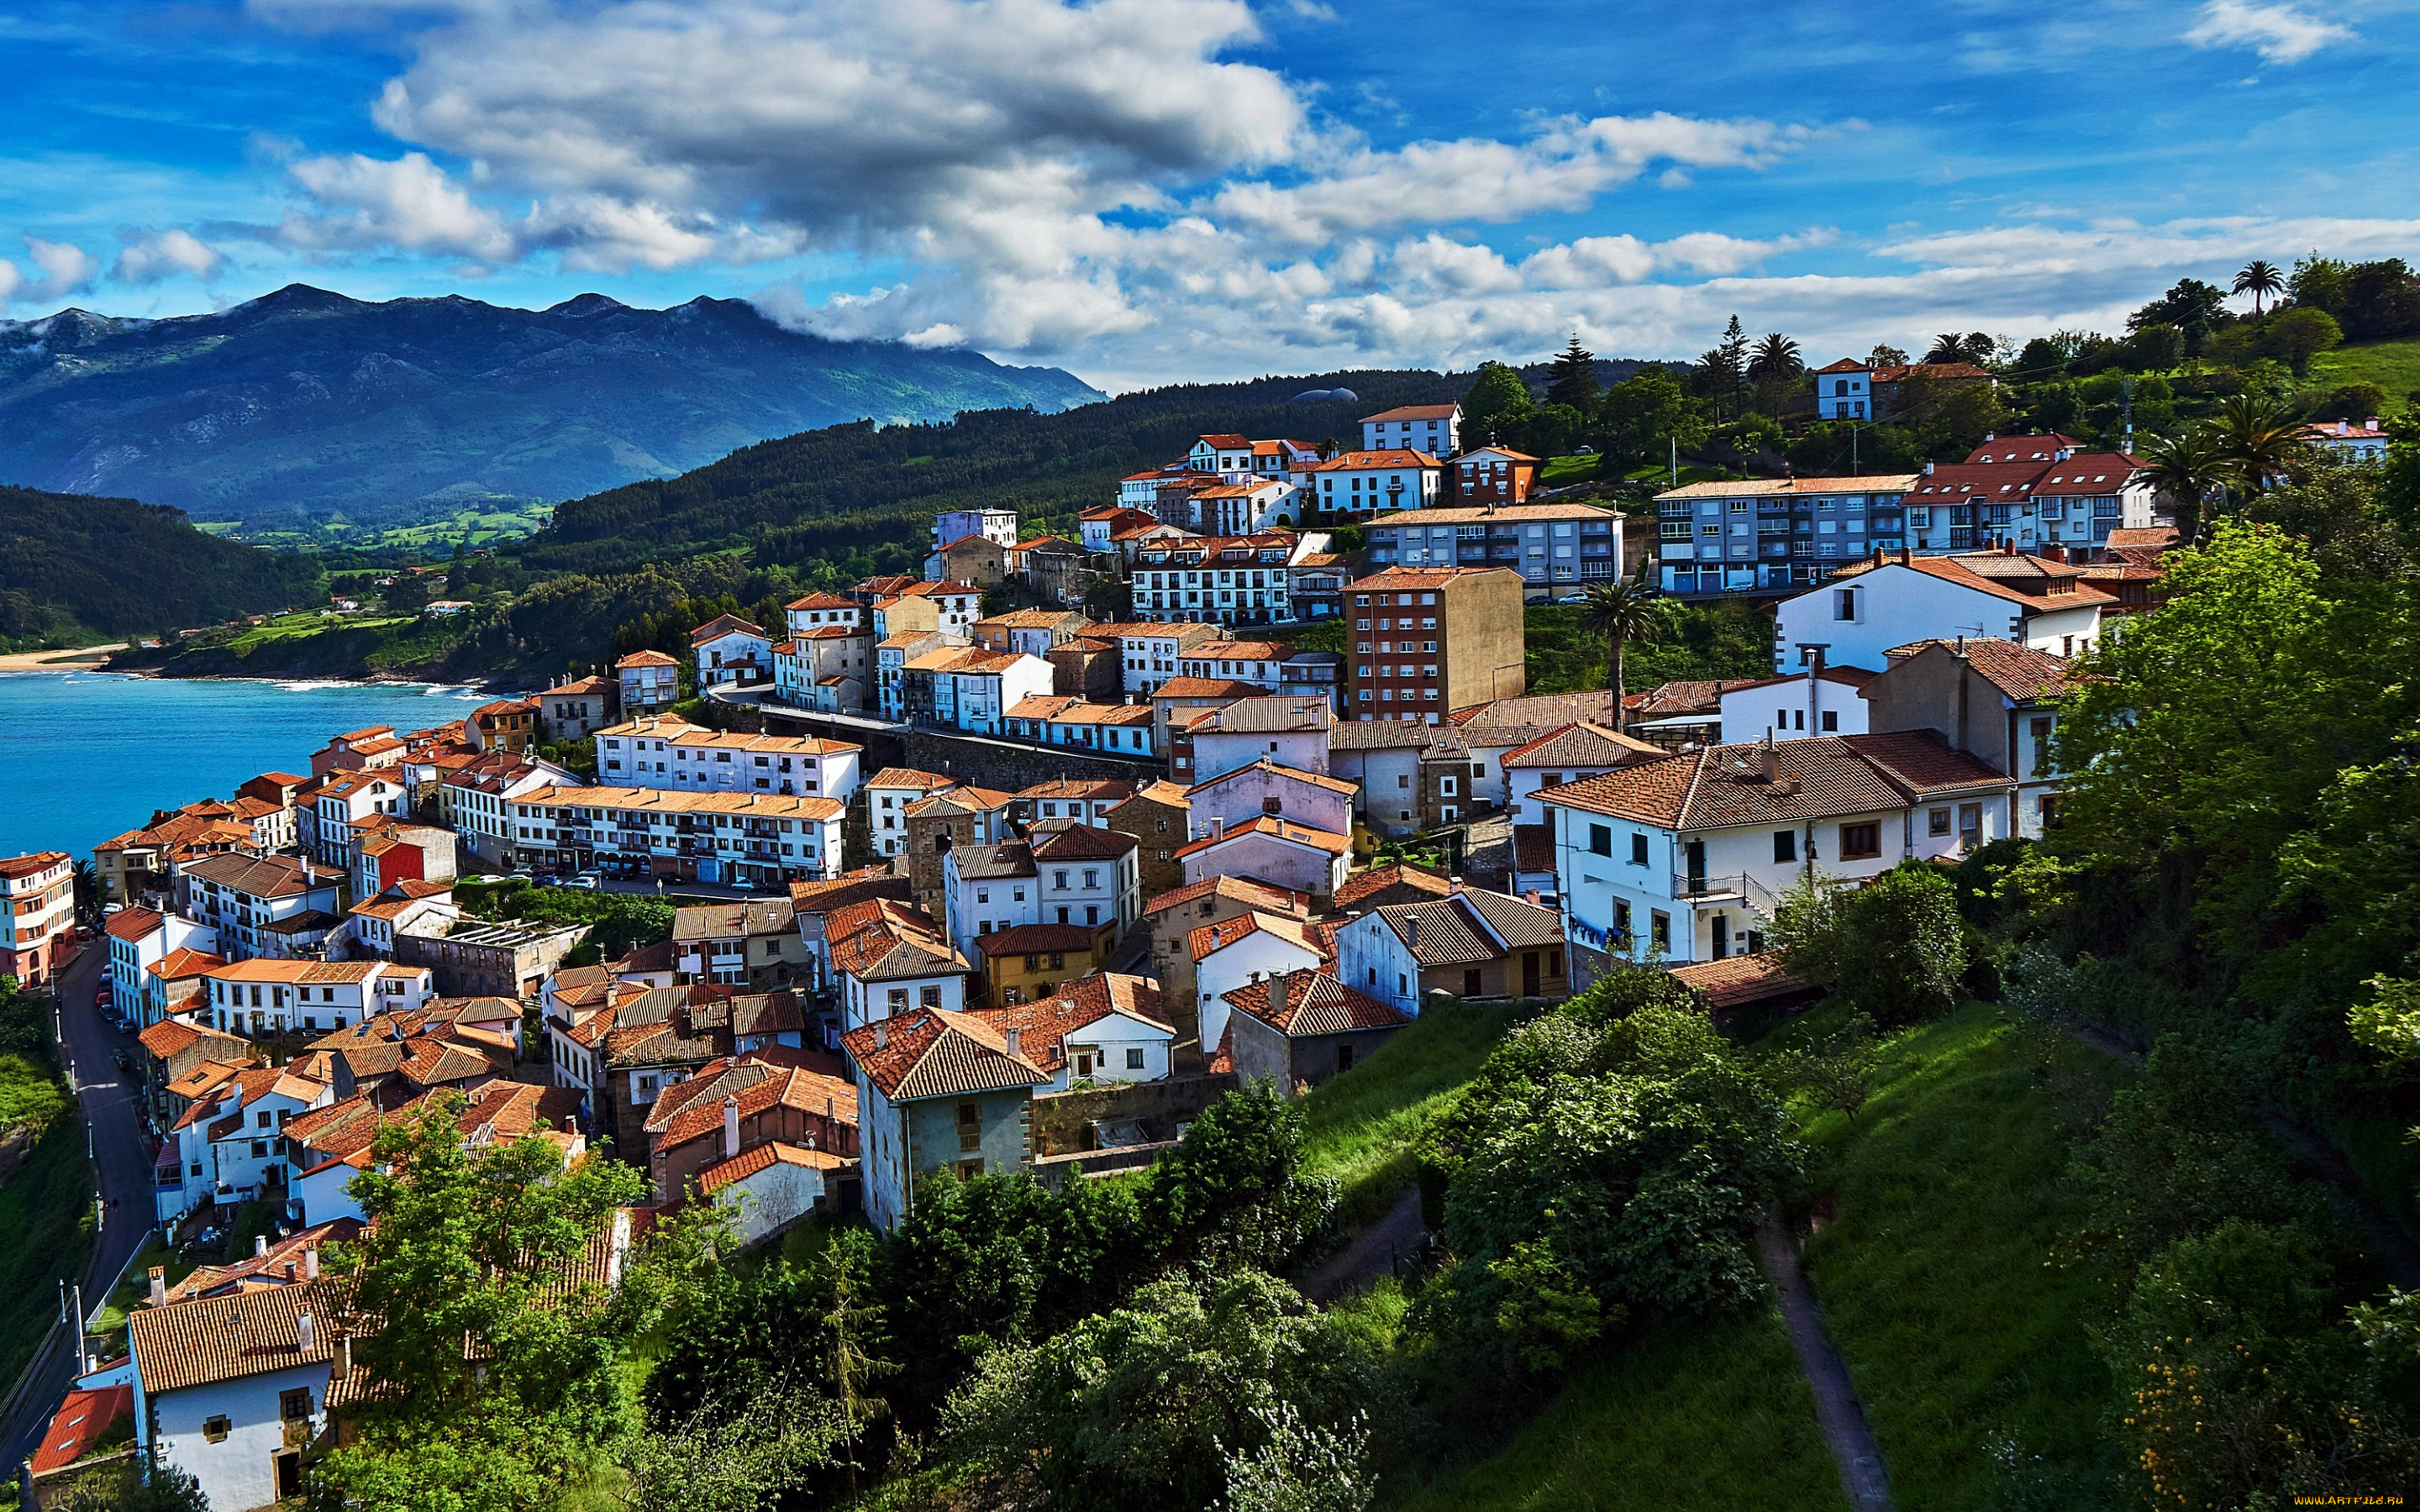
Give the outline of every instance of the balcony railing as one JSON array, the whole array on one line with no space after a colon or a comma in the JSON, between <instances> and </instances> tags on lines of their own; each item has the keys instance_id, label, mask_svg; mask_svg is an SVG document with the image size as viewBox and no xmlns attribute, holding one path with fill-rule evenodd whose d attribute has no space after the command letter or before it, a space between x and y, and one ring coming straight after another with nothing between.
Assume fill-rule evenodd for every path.
<instances>
[{"instance_id":1,"label":"balcony railing","mask_svg":"<svg viewBox=\"0 0 2420 1512\"><path fill-rule=\"evenodd\" d=\"M1700 903L1736 901L1762 914L1771 915L1777 907L1777 899L1773 891L1748 873L1731 874L1675 873L1672 880L1672 897Z\"/></svg>"}]
</instances>

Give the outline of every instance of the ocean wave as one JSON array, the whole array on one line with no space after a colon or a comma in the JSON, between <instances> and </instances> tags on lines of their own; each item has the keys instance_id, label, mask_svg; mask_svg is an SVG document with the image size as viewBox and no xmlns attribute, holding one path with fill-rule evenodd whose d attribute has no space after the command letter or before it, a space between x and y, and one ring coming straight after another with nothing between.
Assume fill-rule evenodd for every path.
<instances>
[{"instance_id":1,"label":"ocean wave","mask_svg":"<svg viewBox=\"0 0 2420 1512\"><path fill-rule=\"evenodd\" d=\"M317 680L277 681L271 685L281 691L297 692L307 692L347 688L358 686L349 681L341 679L322 679Z\"/></svg>"}]
</instances>

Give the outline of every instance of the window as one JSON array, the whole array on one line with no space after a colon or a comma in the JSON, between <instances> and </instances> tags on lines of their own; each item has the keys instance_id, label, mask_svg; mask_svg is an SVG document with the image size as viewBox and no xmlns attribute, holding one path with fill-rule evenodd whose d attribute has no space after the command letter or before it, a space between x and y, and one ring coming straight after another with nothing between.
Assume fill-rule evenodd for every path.
<instances>
[{"instance_id":1,"label":"window","mask_svg":"<svg viewBox=\"0 0 2420 1512\"><path fill-rule=\"evenodd\" d=\"M1797 832L1793 830L1774 831L1773 840L1773 858L1776 863L1788 864L1796 862L1797 856Z\"/></svg>"},{"instance_id":2,"label":"window","mask_svg":"<svg viewBox=\"0 0 2420 1512\"><path fill-rule=\"evenodd\" d=\"M206 1439L213 1443L225 1442L229 1435L231 1427L229 1418L222 1414L206 1418L203 1427Z\"/></svg>"},{"instance_id":3,"label":"window","mask_svg":"<svg viewBox=\"0 0 2420 1512\"><path fill-rule=\"evenodd\" d=\"M1125 1053L1125 1069L1132 1071L1140 1071L1145 1069L1145 1053L1140 1047L1127 1048Z\"/></svg>"},{"instance_id":4,"label":"window","mask_svg":"<svg viewBox=\"0 0 2420 1512\"><path fill-rule=\"evenodd\" d=\"M1928 819L1928 831L1930 836L1940 837L1948 835L1951 830L1951 813L1947 808L1939 808L1929 810Z\"/></svg>"},{"instance_id":5,"label":"window","mask_svg":"<svg viewBox=\"0 0 2420 1512\"><path fill-rule=\"evenodd\" d=\"M1854 588L1834 590L1834 619L1838 622L1852 622L1857 619L1857 590Z\"/></svg>"},{"instance_id":6,"label":"window","mask_svg":"<svg viewBox=\"0 0 2420 1512\"><path fill-rule=\"evenodd\" d=\"M981 1147L981 1123L979 1104L970 1102L957 1104L955 1114L960 1151L964 1152L979 1150Z\"/></svg>"},{"instance_id":7,"label":"window","mask_svg":"<svg viewBox=\"0 0 2420 1512\"><path fill-rule=\"evenodd\" d=\"M281 1420L288 1422L303 1420L311 1416L313 1410L312 1396L308 1388L298 1388L281 1392L279 1400Z\"/></svg>"},{"instance_id":8,"label":"window","mask_svg":"<svg viewBox=\"0 0 2420 1512\"><path fill-rule=\"evenodd\" d=\"M1630 864L1643 866L1649 865L1649 843L1647 836L1642 833L1634 833L1631 837Z\"/></svg>"},{"instance_id":9,"label":"window","mask_svg":"<svg viewBox=\"0 0 2420 1512\"><path fill-rule=\"evenodd\" d=\"M1650 947L1658 951L1668 952L1671 947L1670 917L1663 911L1651 911Z\"/></svg>"},{"instance_id":10,"label":"window","mask_svg":"<svg viewBox=\"0 0 2420 1512\"><path fill-rule=\"evenodd\" d=\"M1612 855L1612 832L1610 826L1606 825L1590 824L1589 850L1593 854L1607 856Z\"/></svg>"},{"instance_id":11,"label":"window","mask_svg":"<svg viewBox=\"0 0 2420 1512\"><path fill-rule=\"evenodd\" d=\"M906 988L889 990L887 999L890 1011L894 1015L906 1012L909 1002L909 995Z\"/></svg>"},{"instance_id":12,"label":"window","mask_svg":"<svg viewBox=\"0 0 2420 1512\"><path fill-rule=\"evenodd\" d=\"M1838 715L1837 711L1826 710L1821 712L1820 718L1821 731L1827 733L1837 733L1838 729Z\"/></svg>"},{"instance_id":13,"label":"window","mask_svg":"<svg viewBox=\"0 0 2420 1512\"><path fill-rule=\"evenodd\" d=\"M1847 860L1876 858L1881 855L1880 829L1879 825L1869 823L1840 825L1840 859Z\"/></svg>"}]
</instances>

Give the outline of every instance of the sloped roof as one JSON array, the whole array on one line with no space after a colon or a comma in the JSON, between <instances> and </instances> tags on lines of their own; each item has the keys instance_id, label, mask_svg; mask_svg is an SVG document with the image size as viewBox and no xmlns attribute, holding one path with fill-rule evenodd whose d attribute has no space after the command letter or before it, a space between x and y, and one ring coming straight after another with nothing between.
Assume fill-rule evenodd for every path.
<instances>
[{"instance_id":1,"label":"sloped roof","mask_svg":"<svg viewBox=\"0 0 2420 1512\"><path fill-rule=\"evenodd\" d=\"M236 1293L138 1309L130 1318L130 1344L147 1396L332 1361L337 1349L337 1292L324 1283ZM304 1350L300 1343L300 1316L311 1312L317 1320L312 1348Z\"/></svg>"},{"instance_id":2,"label":"sloped roof","mask_svg":"<svg viewBox=\"0 0 2420 1512\"><path fill-rule=\"evenodd\" d=\"M1545 907L1516 897L1481 888L1466 888L1457 896L1464 904L1481 915L1512 949L1562 945L1565 941L1561 914L1557 909Z\"/></svg>"},{"instance_id":3,"label":"sloped roof","mask_svg":"<svg viewBox=\"0 0 2420 1512\"><path fill-rule=\"evenodd\" d=\"M1775 997L1793 995L1809 990L1809 983L1787 970L1773 952L1730 957L1673 967L1669 976L1699 993L1712 1008L1724 1009Z\"/></svg>"},{"instance_id":4,"label":"sloped roof","mask_svg":"<svg viewBox=\"0 0 2420 1512\"><path fill-rule=\"evenodd\" d=\"M1885 653L1894 664L1936 648L1951 655L1962 655L1971 668L2017 703L2057 697L2067 691L2073 676L2069 660L2016 642L1978 640L1929 640L1891 648Z\"/></svg>"},{"instance_id":5,"label":"sloped roof","mask_svg":"<svg viewBox=\"0 0 2420 1512\"><path fill-rule=\"evenodd\" d=\"M1339 912L1357 910L1364 901L1385 891L1400 887L1441 898L1451 893L1451 883L1444 876L1411 863L1396 861L1357 874L1337 889L1332 903Z\"/></svg>"},{"instance_id":6,"label":"sloped roof","mask_svg":"<svg viewBox=\"0 0 2420 1512\"><path fill-rule=\"evenodd\" d=\"M1498 761L1503 768L1565 768L1609 767L1644 759L1658 759L1668 753L1663 748L1594 723L1579 723L1550 733L1515 748Z\"/></svg>"},{"instance_id":7,"label":"sloped roof","mask_svg":"<svg viewBox=\"0 0 2420 1512\"><path fill-rule=\"evenodd\" d=\"M1288 821L1278 816L1263 815L1247 824L1229 825L1222 834L1205 837L1178 849L1174 854L1178 859L1254 836L1273 839L1339 855L1350 850L1350 837Z\"/></svg>"},{"instance_id":8,"label":"sloped roof","mask_svg":"<svg viewBox=\"0 0 2420 1512\"><path fill-rule=\"evenodd\" d=\"M771 1140L744 1149L737 1157L707 1167L695 1178L697 1193L709 1197L723 1188L779 1165L823 1171L833 1170L851 1164L850 1159L829 1151Z\"/></svg>"},{"instance_id":9,"label":"sloped roof","mask_svg":"<svg viewBox=\"0 0 2420 1512\"><path fill-rule=\"evenodd\" d=\"M1341 982L1333 974L1324 969L1296 971L1284 975L1286 1005L1281 1013L1273 1007L1270 981L1254 982L1223 995L1230 1006L1292 1039L1404 1026L1412 1021L1407 1015Z\"/></svg>"},{"instance_id":10,"label":"sloped roof","mask_svg":"<svg viewBox=\"0 0 2420 1512\"><path fill-rule=\"evenodd\" d=\"M1249 878L1220 875L1208 878L1160 894L1143 903L1142 915L1147 918L1205 897L1216 896L1243 903L1251 908L1300 916L1308 913L1307 903L1296 894Z\"/></svg>"},{"instance_id":11,"label":"sloped roof","mask_svg":"<svg viewBox=\"0 0 2420 1512\"><path fill-rule=\"evenodd\" d=\"M1305 920L1254 910L1236 917L1195 927L1187 934L1188 951L1197 962L1256 933L1264 933L1320 957L1326 953Z\"/></svg>"},{"instance_id":12,"label":"sloped roof","mask_svg":"<svg viewBox=\"0 0 2420 1512\"><path fill-rule=\"evenodd\" d=\"M864 1076L892 1103L1030 1088L1049 1081L1049 1076L1027 1058L1009 1055L1001 1033L977 1017L938 1009L926 1009L850 1031L842 1038L844 1047Z\"/></svg>"},{"instance_id":13,"label":"sloped roof","mask_svg":"<svg viewBox=\"0 0 2420 1512\"><path fill-rule=\"evenodd\" d=\"M1785 824L1899 809L1916 797L1940 792L2005 787L2009 779L1971 755L1953 749L1933 731L1857 736L1824 736L1780 742L1770 747L1775 779L1763 777L1766 748L1760 743L1729 745L1628 766L1539 793L1541 803L1620 817L1669 829L1692 829L1769 823Z\"/></svg>"},{"instance_id":14,"label":"sloped roof","mask_svg":"<svg viewBox=\"0 0 2420 1512\"><path fill-rule=\"evenodd\" d=\"M1457 897L1450 897L1413 903L1380 906L1374 915L1406 945L1415 961L1424 967L1468 964L1500 958L1504 953Z\"/></svg>"},{"instance_id":15,"label":"sloped roof","mask_svg":"<svg viewBox=\"0 0 2420 1512\"><path fill-rule=\"evenodd\" d=\"M1065 1037L1114 1014L1124 1014L1172 1035L1175 1031L1162 1017L1160 993L1148 978L1107 972L1091 974L1061 984L1051 995L1031 1002L974 1011L970 1016L979 1019L1005 1038L1010 1029L1017 1030L1020 1057L1053 1073L1066 1062Z\"/></svg>"},{"instance_id":16,"label":"sloped roof","mask_svg":"<svg viewBox=\"0 0 2420 1512\"><path fill-rule=\"evenodd\" d=\"M1359 792L1357 784L1325 775L1287 765L1270 757L1264 756L1258 760L1197 783L1186 791L1188 797L1256 774L1264 774L1347 795Z\"/></svg>"}]
</instances>

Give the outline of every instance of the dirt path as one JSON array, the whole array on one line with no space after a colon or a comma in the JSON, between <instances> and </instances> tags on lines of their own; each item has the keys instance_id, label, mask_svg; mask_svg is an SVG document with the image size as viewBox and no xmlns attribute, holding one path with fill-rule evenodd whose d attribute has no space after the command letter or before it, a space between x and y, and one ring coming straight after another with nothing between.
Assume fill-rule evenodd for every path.
<instances>
[{"instance_id":1,"label":"dirt path","mask_svg":"<svg viewBox=\"0 0 2420 1512\"><path fill-rule=\"evenodd\" d=\"M1892 1504L1883 1456L1866 1423L1844 1362L1825 1333L1817 1305L1800 1270L1796 1254L1776 1213L1768 1213L1758 1232L1759 1257L1776 1292L1791 1340L1814 1398L1820 1427L1838 1472L1843 1490L1854 1512L1890 1512Z\"/></svg>"},{"instance_id":2,"label":"dirt path","mask_svg":"<svg viewBox=\"0 0 2420 1512\"><path fill-rule=\"evenodd\" d=\"M1417 1251L1424 1237L1418 1188L1407 1188L1393 1207L1321 1264L1305 1280L1301 1289L1307 1299L1325 1305L1366 1289L1390 1272L1398 1261Z\"/></svg>"}]
</instances>

